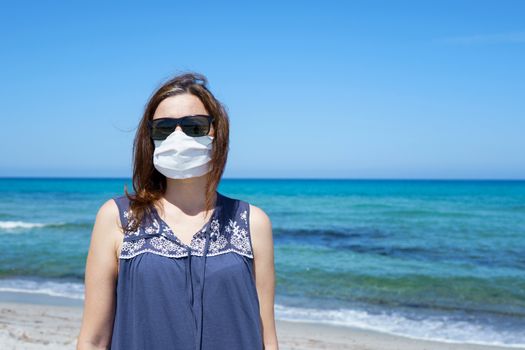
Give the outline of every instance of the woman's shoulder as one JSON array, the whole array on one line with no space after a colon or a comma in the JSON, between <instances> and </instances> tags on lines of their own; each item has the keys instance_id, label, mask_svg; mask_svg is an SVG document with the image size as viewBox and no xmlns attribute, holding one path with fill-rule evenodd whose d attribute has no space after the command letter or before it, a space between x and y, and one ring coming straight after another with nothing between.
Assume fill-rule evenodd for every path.
<instances>
[{"instance_id":1,"label":"woman's shoulder","mask_svg":"<svg viewBox=\"0 0 525 350\"><path fill-rule=\"evenodd\" d=\"M122 231L119 220L119 210L118 206L113 198L108 198L100 205L96 214L95 221L91 236L91 245L98 251L111 251L113 256L115 253L116 244L122 239Z\"/></svg>"},{"instance_id":2,"label":"woman's shoulder","mask_svg":"<svg viewBox=\"0 0 525 350\"><path fill-rule=\"evenodd\" d=\"M222 202L224 207L228 207L238 209L247 209L247 207L252 204L249 201L239 197L231 195L227 195L221 192L218 193L222 196Z\"/></svg>"},{"instance_id":3,"label":"woman's shoulder","mask_svg":"<svg viewBox=\"0 0 525 350\"><path fill-rule=\"evenodd\" d=\"M271 221L269 215L260 207L256 205L251 201L245 198L229 196L222 194L230 204L226 205L232 208L236 215L240 217L250 228L255 226L258 228L262 228L267 231L269 226L271 227Z\"/></svg>"},{"instance_id":4,"label":"woman's shoulder","mask_svg":"<svg viewBox=\"0 0 525 350\"><path fill-rule=\"evenodd\" d=\"M109 198L106 198L104 202L99 206L97 214L97 218L100 217L107 220L107 219L118 218L119 210L119 203L114 199L117 197L113 197Z\"/></svg>"},{"instance_id":5,"label":"woman's shoulder","mask_svg":"<svg viewBox=\"0 0 525 350\"><path fill-rule=\"evenodd\" d=\"M115 203L118 209L126 209L129 207L130 203L130 199L124 194L120 194L122 195L115 195L108 199L107 201L110 202L112 202L111 201Z\"/></svg>"},{"instance_id":6,"label":"woman's shoulder","mask_svg":"<svg viewBox=\"0 0 525 350\"><path fill-rule=\"evenodd\" d=\"M251 257L256 256L268 257L271 256L273 248L273 241L272 224L269 215L260 207L256 205L251 201L247 199L228 197L231 202L235 203L234 218L228 222L231 227L232 224L235 228L239 227L238 232L246 232L246 237L245 239L247 248ZM227 227L227 228L234 232L237 230Z\"/></svg>"},{"instance_id":7,"label":"woman's shoulder","mask_svg":"<svg viewBox=\"0 0 525 350\"><path fill-rule=\"evenodd\" d=\"M128 222L131 218L130 200L126 194L122 194L120 195L116 195L107 200L109 202L113 202L112 206L117 209L116 214L119 219L120 223L120 228L128 226Z\"/></svg>"}]
</instances>

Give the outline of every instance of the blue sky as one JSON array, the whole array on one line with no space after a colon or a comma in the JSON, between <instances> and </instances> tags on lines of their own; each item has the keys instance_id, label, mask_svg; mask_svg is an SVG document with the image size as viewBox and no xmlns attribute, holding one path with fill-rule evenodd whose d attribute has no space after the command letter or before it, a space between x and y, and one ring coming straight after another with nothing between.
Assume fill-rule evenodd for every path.
<instances>
[{"instance_id":1,"label":"blue sky","mask_svg":"<svg viewBox=\"0 0 525 350\"><path fill-rule=\"evenodd\" d=\"M525 1L488 1L388 1L206 2L175 1L125 2L2 2L0 14L1 53L1 83L0 176L131 176L131 143L145 104L154 89L171 76L190 69L208 76L211 91L228 107L231 124L230 152L224 178L297 178L525 178L525 20Z\"/></svg>"}]
</instances>

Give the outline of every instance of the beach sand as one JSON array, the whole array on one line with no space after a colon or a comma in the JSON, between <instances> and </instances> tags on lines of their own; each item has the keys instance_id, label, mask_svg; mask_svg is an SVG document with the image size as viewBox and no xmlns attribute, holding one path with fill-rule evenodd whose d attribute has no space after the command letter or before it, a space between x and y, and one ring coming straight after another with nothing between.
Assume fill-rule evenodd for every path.
<instances>
[{"instance_id":1,"label":"beach sand","mask_svg":"<svg viewBox=\"0 0 525 350\"><path fill-rule=\"evenodd\" d=\"M4 350L19 349L75 349L82 316L83 301L26 293L0 292L0 349ZM364 350L434 350L478 349L482 350L499 349L510 349L505 347L486 346L428 341L418 340L371 331L347 327L312 323L284 321L278 319L277 328L280 350L295 350L328 349L341 350L345 349Z\"/></svg>"}]
</instances>

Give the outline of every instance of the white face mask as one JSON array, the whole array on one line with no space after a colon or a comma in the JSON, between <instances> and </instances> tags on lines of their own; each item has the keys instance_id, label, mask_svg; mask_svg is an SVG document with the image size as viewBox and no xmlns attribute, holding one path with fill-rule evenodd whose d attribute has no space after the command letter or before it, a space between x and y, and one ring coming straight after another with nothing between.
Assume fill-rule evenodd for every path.
<instances>
[{"instance_id":1,"label":"white face mask","mask_svg":"<svg viewBox=\"0 0 525 350\"><path fill-rule=\"evenodd\" d=\"M197 137L193 137L186 135L181 129L177 129L164 140L154 140L155 148L153 156L153 162L155 167L160 173L169 178L176 179L181 179L201 176L207 173L211 170L210 166L213 136L208 135Z\"/></svg>"}]
</instances>

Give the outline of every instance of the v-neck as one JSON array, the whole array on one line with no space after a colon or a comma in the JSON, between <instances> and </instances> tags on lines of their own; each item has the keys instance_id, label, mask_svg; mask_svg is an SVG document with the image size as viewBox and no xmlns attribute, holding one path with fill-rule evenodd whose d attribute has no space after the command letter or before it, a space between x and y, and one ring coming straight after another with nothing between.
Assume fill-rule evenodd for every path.
<instances>
[{"instance_id":1,"label":"v-neck","mask_svg":"<svg viewBox=\"0 0 525 350\"><path fill-rule=\"evenodd\" d=\"M192 249L191 247L194 241L197 237L199 233L200 233L211 223L214 218L221 203L222 195L216 190L216 200L215 207L210 217L207 221L197 232L193 234L189 244L184 243L175 233L165 220L161 218L155 206L153 205L151 206L154 214L162 225L164 225L166 229L180 245L188 249Z\"/></svg>"}]
</instances>

